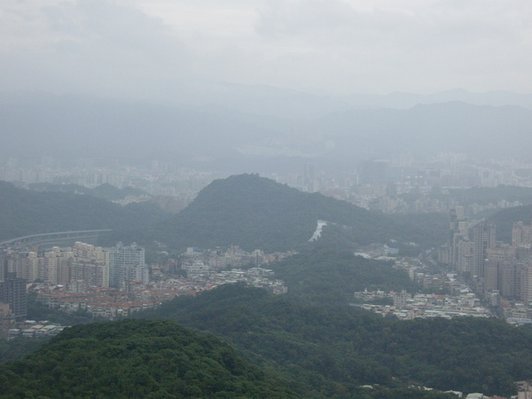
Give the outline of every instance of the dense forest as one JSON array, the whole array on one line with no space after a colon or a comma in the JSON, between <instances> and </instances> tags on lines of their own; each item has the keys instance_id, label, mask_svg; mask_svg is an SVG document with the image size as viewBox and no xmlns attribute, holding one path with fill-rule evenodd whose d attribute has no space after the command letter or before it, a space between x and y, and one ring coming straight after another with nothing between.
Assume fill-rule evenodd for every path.
<instances>
[{"instance_id":1,"label":"dense forest","mask_svg":"<svg viewBox=\"0 0 532 399\"><path fill-rule=\"evenodd\" d=\"M0 391L3 398L194 398L248 398L253 397L276 398L294 398L298 397L288 386L287 382L272 372L258 368L240 356L230 346L211 336L190 331L170 322L129 321L98 323L69 328L35 353L21 360L0 367Z\"/></svg>"},{"instance_id":2,"label":"dense forest","mask_svg":"<svg viewBox=\"0 0 532 399\"><path fill-rule=\"evenodd\" d=\"M70 328L44 345L36 352L21 360L0 366L0 391L3 398L189 398L323 398L328 397L370 399L450 399L452 396L410 387L374 385L370 388L364 387L335 385L335 392L321 392L291 374L274 367L276 363L265 361L253 362L225 343L214 337L183 328L172 322L166 321L127 320L118 322L97 323Z\"/></svg>"},{"instance_id":3,"label":"dense forest","mask_svg":"<svg viewBox=\"0 0 532 399\"><path fill-rule=\"evenodd\" d=\"M394 269L391 263L366 259L355 256L351 251L318 247L300 253L280 262L271 265L277 278L284 280L289 288L287 296L301 301L322 304L334 304L345 305L352 300L354 291L373 290L378 289L388 291L393 290L397 291L406 290L412 292L416 288L406 272Z\"/></svg>"},{"instance_id":4,"label":"dense forest","mask_svg":"<svg viewBox=\"0 0 532 399\"><path fill-rule=\"evenodd\" d=\"M213 333L227 340L257 362L274 365L293 380L324 397L343 397L358 386L365 384L380 384L389 387L414 384L445 390L453 389L468 392L483 392L487 394L509 394L514 392L513 381L532 377L528 363L532 355L532 329L513 327L500 320L464 318L450 320L442 319L403 321L388 319L345 305L302 300L296 297L270 295L265 291L236 285L222 287L196 297L180 298L164 304L160 308L137 316L158 319L172 319L186 326Z\"/></svg>"},{"instance_id":5,"label":"dense forest","mask_svg":"<svg viewBox=\"0 0 532 399\"><path fill-rule=\"evenodd\" d=\"M403 241L414 241L427 246L440 244L446 240L447 218L441 215L420 215L413 219L409 217L396 218L359 208L347 202L334 199L318 193L305 193L262 177L248 174L235 176L213 182L201 191L195 200L186 208L173 218L162 223L151 231L150 237L167 243L172 247L181 248L192 246L207 248L237 244L248 250L259 248L269 250L285 250L297 248L306 243L315 230L318 219L348 227L345 232L354 243L367 244L373 242L385 242L391 239Z\"/></svg>"}]
</instances>

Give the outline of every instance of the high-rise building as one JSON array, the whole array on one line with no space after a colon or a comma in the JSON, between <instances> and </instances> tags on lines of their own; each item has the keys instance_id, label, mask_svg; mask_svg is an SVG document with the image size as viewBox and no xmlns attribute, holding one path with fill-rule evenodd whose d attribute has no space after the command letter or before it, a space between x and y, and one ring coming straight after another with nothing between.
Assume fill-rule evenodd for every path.
<instances>
[{"instance_id":1,"label":"high-rise building","mask_svg":"<svg viewBox=\"0 0 532 399\"><path fill-rule=\"evenodd\" d=\"M512 245L515 247L530 247L532 244L532 225L526 225L521 221L520 221L513 224L512 231Z\"/></svg>"},{"instance_id":2,"label":"high-rise building","mask_svg":"<svg viewBox=\"0 0 532 399\"><path fill-rule=\"evenodd\" d=\"M471 239L473 243L473 256L472 275L475 275L479 277L484 277L487 255L487 250L496 247L496 232L494 224L483 221L471 227L470 231Z\"/></svg>"},{"instance_id":3,"label":"high-rise building","mask_svg":"<svg viewBox=\"0 0 532 399\"><path fill-rule=\"evenodd\" d=\"M519 292L521 301L522 301L526 304L532 304L532 259L530 259L519 263L519 278L520 288Z\"/></svg>"},{"instance_id":4,"label":"high-rise building","mask_svg":"<svg viewBox=\"0 0 532 399\"><path fill-rule=\"evenodd\" d=\"M6 251L2 250L0 250L0 282L3 282L6 276L5 275L7 268L7 256Z\"/></svg>"},{"instance_id":5,"label":"high-rise building","mask_svg":"<svg viewBox=\"0 0 532 399\"><path fill-rule=\"evenodd\" d=\"M0 301L9 305L11 313L16 319L24 319L27 313L27 303L26 282L24 279L18 278L14 272L6 273L6 277L4 281L0 283Z\"/></svg>"},{"instance_id":6,"label":"high-rise building","mask_svg":"<svg viewBox=\"0 0 532 399\"><path fill-rule=\"evenodd\" d=\"M145 251L135 243L129 246L124 246L121 242L109 250L109 262L110 286L115 288L124 289L127 287L130 282L140 282L147 283L149 280L148 270L145 263Z\"/></svg>"},{"instance_id":7,"label":"high-rise building","mask_svg":"<svg viewBox=\"0 0 532 399\"><path fill-rule=\"evenodd\" d=\"M488 291L498 290L503 296L510 298L516 296L518 289L516 286L518 277L516 274L516 260L515 256L516 252L516 248L507 244L492 248L488 248L486 252L487 259L486 260L484 272L485 289Z\"/></svg>"},{"instance_id":8,"label":"high-rise building","mask_svg":"<svg viewBox=\"0 0 532 399\"><path fill-rule=\"evenodd\" d=\"M449 239L448 243L449 251L449 264L459 272L471 272L471 266L470 265L472 261L469 256L472 256L469 246L469 237L468 233L469 229L469 222L464 219L464 211L463 207L458 207L451 209L450 214Z\"/></svg>"},{"instance_id":9,"label":"high-rise building","mask_svg":"<svg viewBox=\"0 0 532 399\"><path fill-rule=\"evenodd\" d=\"M455 248L456 257L455 264L456 270L461 273L467 273L471 275L473 274L473 242L467 239L462 238L456 241Z\"/></svg>"}]
</instances>

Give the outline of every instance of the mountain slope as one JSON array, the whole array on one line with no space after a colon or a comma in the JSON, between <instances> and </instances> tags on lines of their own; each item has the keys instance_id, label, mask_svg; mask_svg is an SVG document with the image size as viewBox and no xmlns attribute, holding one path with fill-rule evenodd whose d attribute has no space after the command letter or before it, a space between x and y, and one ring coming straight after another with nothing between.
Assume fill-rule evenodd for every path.
<instances>
[{"instance_id":1,"label":"mountain slope","mask_svg":"<svg viewBox=\"0 0 532 399\"><path fill-rule=\"evenodd\" d=\"M532 110L518 107L502 107L480 106L457 102L418 105L406 110L379 109L373 110L353 110L346 112L341 112L319 119L308 126L308 134L323 132L324 141L328 140L336 145L328 156L333 158L346 160L361 157L362 159L388 157L392 158L402 153L407 153L422 156L445 152L464 153L478 158L495 157L527 157L527 149L532 145Z\"/></svg>"},{"instance_id":2,"label":"mountain slope","mask_svg":"<svg viewBox=\"0 0 532 399\"><path fill-rule=\"evenodd\" d=\"M120 398L180 398L189 397L234 398L264 397L273 398L293 398L297 397L282 381L245 361L230 347L217 339L187 330L171 322L129 321L86 325L69 328L38 351L23 360L0 367L0 390L2 397L29 397L52 398L64 397L87 398L105 397Z\"/></svg>"},{"instance_id":3,"label":"mountain slope","mask_svg":"<svg viewBox=\"0 0 532 399\"><path fill-rule=\"evenodd\" d=\"M265 362L273 362L276 368L302 384L322 393L323 397L347 397L340 394L363 384L380 384L386 386L418 384L444 390L452 389L468 392L481 392L495 394L508 394L514 391L513 381L532 377L527 363L532 353L532 329L516 328L498 320L463 318L450 320L442 319L402 321L391 320L345 305L322 305L284 296L274 296L262 290L235 286L224 286L195 297L182 297L162 305L159 309L146 312L135 317L164 318L175 320L184 325L217 334L247 353L250 358Z\"/></svg>"},{"instance_id":4,"label":"mountain slope","mask_svg":"<svg viewBox=\"0 0 532 399\"><path fill-rule=\"evenodd\" d=\"M468 96L454 95L432 98L427 105L415 105L428 99L417 98L407 100L409 109L387 109L395 100L374 103L373 109L349 109L350 100L340 101L329 98L309 96L297 92L281 93L276 90L257 87L240 88L232 87L213 94L220 105L197 107L181 107L67 96L24 96L0 95L0 129L2 133L1 156L69 157L73 154L110 159L177 159L188 165L220 165L226 170L231 170L226 163L257 166L265 159L269 159L268 168L279 168L277 159L296 158L297 154L316 157L320 162L343 163L353 166L369 158L395 157L399 152L425 157L444 152L457 152L482 157L513 158L528 155L527 149L532 145L532 110L513 106L486 106L444 101L456 99L471 100ZM529 95L517 103L530 104ZM367 97L363 102L368 105Z\"/></svg>"},{"instance_id":5,"label":"mountain slope","mask_svg":"<svg viewBox=\"0 0 532 399\"><path fill-rule=\"evenodd\" d=\"M318 219L352 227L348 233L353 240L360 243L385 242L390 239L396 239L402 241L417 241L421 239L445 239L445 235L438 237L440 226L428 226L435 235L428 237L425 233L423 223L413 223L406 220L398 221L394 218L371 212L342 201L327 197L317 193L305 193L257 175L244 174L213 182L199 193L196 199L185 209L172 219L159 225L152 233L155 238L179 248L194 246L209 248L237 244L248 250L259 248L271 250L282 250L293 249L306 243L315 230Z\"/></svg>"},{"instance_id":6,"label":"mountain slope","mask_svg":"<svg viewBox=\"0 0 532 399\"><path fill-rule=\"evenodd\" d=\"M164 219L167 215L153 204L131 204L124 207L87 195L78 195L70 193L52 192L40 192L18 188L11 184L0 181L0 240L5 240L20 236L48 232L72 230L111 228L118 232L139 230L148 225L154 224Z\"/></svg>"}]
</instances>

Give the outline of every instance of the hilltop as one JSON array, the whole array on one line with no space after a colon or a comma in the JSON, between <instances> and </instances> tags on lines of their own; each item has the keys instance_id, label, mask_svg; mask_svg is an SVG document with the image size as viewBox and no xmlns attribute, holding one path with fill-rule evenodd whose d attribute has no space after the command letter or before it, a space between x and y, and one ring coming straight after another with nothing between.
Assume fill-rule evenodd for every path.
<instances>
[{"instance_id":1,"label":"hilltop","mask_svg":"<svg viewBox=\"0 0 532 399\"><path fill-rule=\"evenodd\" d=\"M65 397L88 398L102 397L123 398L180 398L189 397L234 398L265 397L272 398L297 398L286 382L243 359L236 351L216 338L188 330L168 321L150 321L130 320L77 326L68 329L27 358L0 367L0 389L3 397L29 397L52 398Z\"/></svg>"},{"instance_id":2,"label":"hilltop","mask_svg":"<svg viewBox=\"0 0 532 399\"><path fill-rule=\"evenodd\" d=\"M426 217L432 224L424 223L422 215L414 218L402 217L392 217L369 211L346 202L315 193L306 193L266 178L251 174L242 174L214 181L201 191L193 202L173 218L160 224L150 232L152 237L177 248L192 246L208 248L237 244L248 250L259 248L270 250L285 250L297 248L306 244L313 234L319 219L344 227L349 239L360 244L375 242L385 242L391 239L432 243L445 240L446 222L444 217L434 219L432 214Z\"/></svg>"}]
</instances>

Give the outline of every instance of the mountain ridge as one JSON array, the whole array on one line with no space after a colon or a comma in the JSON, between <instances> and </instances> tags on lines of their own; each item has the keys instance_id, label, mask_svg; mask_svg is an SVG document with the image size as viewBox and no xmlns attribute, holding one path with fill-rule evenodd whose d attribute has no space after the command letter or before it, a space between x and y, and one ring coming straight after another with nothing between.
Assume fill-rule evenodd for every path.
<instances>
[{"instance_id":1,"label":"mountain ridge","mask_svg":"<svg viewBox=\"0 0 532 399\"><path fill-rule=\"evenodd\" d=\"M214 181L202 190L191 204L174 217L160 224L150 231L149 237L166 243L176 248L194 247L213 248L219 246L238 245L247 250L261 249L270 250L291 250L305 245L313 235L318 219L350 227L349 237L352 241L364 244L375 242L385 242L391 239L403 241L413 241L426 239L426 235L416 223L398 219L363 209L344 201L325 196L319 193L306 193L255 174L241 174ZM431 226L431 230L438 230L435 226Z\"/></svg>"}]
</instances>

